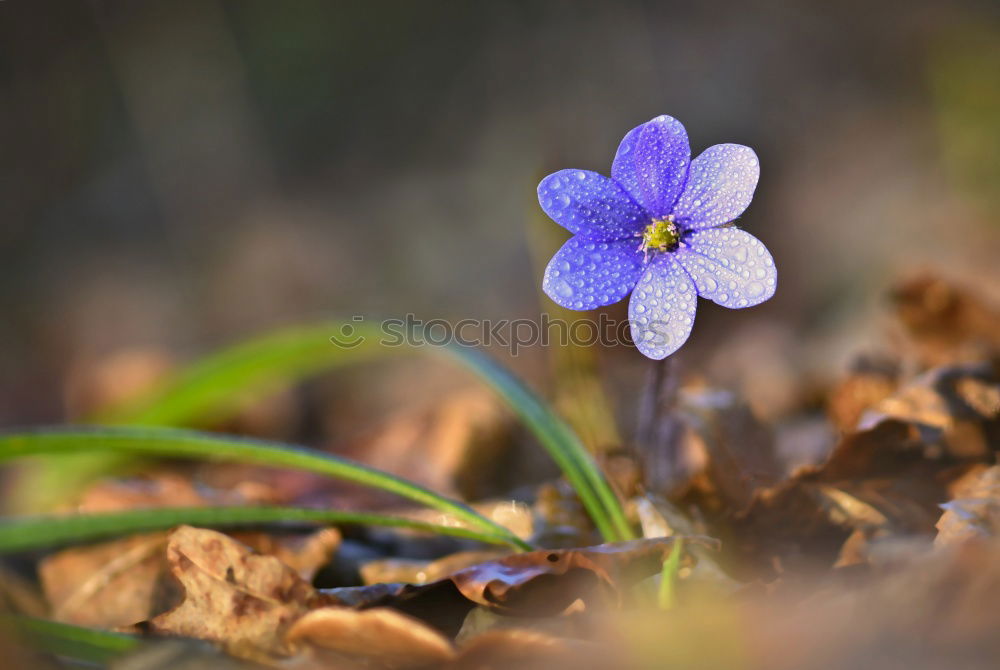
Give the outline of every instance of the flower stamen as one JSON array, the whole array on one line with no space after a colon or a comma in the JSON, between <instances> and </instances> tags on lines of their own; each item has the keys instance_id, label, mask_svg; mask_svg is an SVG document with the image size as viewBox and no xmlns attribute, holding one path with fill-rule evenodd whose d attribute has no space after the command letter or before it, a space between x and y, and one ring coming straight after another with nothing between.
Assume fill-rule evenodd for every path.
<instances>
[{"instance_id":1,"label":"flower stamen","mask_svg":"<svg viewBox=\"0 0 1000 670\"><path fill-rule=\"evenodd\" d=\"M680 232L671 215L663 219L655 220L646 227L642 234L642 242L639 248L644 252L644 260L648 260L649 251L656 251L660 252L676 250L680 240Z\"/></svg>"}]
</instances>

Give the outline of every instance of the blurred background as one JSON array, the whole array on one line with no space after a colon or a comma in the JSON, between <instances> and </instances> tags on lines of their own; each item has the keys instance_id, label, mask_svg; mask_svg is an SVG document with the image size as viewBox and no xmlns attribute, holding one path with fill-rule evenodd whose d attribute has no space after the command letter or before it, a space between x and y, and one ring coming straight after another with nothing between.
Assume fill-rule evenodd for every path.
<instances>
[{"instance_id":1,"label":"blurred background","mask_svg":"<svg viewBox=\"0 0 1000 670\"><path fill-rule=\"evenodd\" d=\"M775 416L797 401L785 379L828 375L859 351L885 341L880 316L887 287L907 273L932 271L997 294L1000 190L1000 10L989 0L669 2L297 2L184 0L166 2L6 0L0 4L0 416L3 425L61 421L85 413L87 377L120 351L180 361L275 326L332 317L531 318L554 307L539 291L540 266L563 238L538 210L534 186L549 171L573 166L605 172L624 132L658 114L671 114L687 125L694 154L719 141L748 144L761 155L762 175L755 201L740 223L772 249L781 275L776 298L752 311L730 312L703 301L683 364L719 385L740 386L760 414ZM630 347L599 351L595 364L626 398L638 388L646 361ZM529 351L509 363L536 383L546 384L545 352Z\"/></svg>"}]
</instances>

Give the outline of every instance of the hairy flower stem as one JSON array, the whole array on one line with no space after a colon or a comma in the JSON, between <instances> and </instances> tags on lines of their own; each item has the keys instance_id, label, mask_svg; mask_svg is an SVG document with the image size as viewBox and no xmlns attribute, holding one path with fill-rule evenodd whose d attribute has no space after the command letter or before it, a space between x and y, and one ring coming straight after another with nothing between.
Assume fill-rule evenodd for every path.
<instances>
[{"instance_id":1,"label":"hairy flower stem","mask_svg":"<svg viewBox=\"0 0 1000 670\"><path fill-rule=\"evenodd\" d=\"M676 411L681 381L681 368L676 354L659 361L652 361L644 390L640 398L638 422L635 442L638 455L643 467L644 478L647 489L668 495L671 484L683 474L681 446L683 424Z\"/></svg>"}]
</instances>

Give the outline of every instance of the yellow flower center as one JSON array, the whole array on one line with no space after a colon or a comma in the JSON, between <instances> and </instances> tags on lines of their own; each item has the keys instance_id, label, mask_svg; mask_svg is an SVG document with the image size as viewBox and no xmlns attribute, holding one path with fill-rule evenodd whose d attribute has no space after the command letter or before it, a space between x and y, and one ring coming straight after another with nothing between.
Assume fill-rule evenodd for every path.
<instances>
[{"instance_id":1,"label":"yellow flower center","mask_svg":"<svg viewBox=\"0 0 1000 670\"><path fill-rule=\"evenodd\" d=\"M647 226L642 234L642 249L645 251L651 250L664 251L672 251L677 248L680 238L680 233L676 224L669 218L654 221Z\"/></svg>"}]
</instances>

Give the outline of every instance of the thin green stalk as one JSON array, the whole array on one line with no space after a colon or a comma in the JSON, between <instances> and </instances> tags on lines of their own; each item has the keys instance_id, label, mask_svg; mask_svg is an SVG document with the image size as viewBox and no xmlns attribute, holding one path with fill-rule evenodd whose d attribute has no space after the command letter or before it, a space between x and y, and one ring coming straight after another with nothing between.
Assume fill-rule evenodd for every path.
<instances>
[{"instance_id":1,"label":"thin green stalk","mask_svg":"<svg viewBox=\"0 0 1000 670\"><path fill-rule=\"evenodd\" d=\"M658 604L660 609L668 610L674 607L676 599L676 585L683 545L683 537L677 536L672 546L670 555L663 563L658 594Z\"/></svg>"},{"instance_id":2,"label":"thin green stalk","mask_svg":"<svg viewBox=\"0 0 1000 670\"><path fill-rule=\"evenodd\" d=\"M472 348L452 346L444 350L480 376L493 387L532 431L557 463L578 494L602 535L608 541L619 541L633 539L634 535L619 501L593 458L566 423L543 404L537 396L506 369L484 354Z\"/></svg>"},{"instance_id":3,"label":"thin green stalk","mask_svg":"<svg viewBox=\"0 0 1000 670\"><path fill-rule=\"evenodd\" d=\"M0 554L47 548L68 543L87 542L114 536L168 529L183 524L211 527L219 527L279 523L357 524L404 528L418 531L471 539L490 544L517 546L510 536L481 532L460 527L455 527L384 515L305 508L260 506L256 507L187 507L142 509L119 512L62 516L54 515L0 520Z\"/></svg>"},{"instance_id":4,"label":"thin green stalk","mask_svg":"<svg viewBox=\"0 0 1000 670\"><path fill-rule=\"evenodd\" d=\"M126 406L108 409L94 418L99 422L150 425L182 425L224 418L242 406L248 397L257 397L266 391L333 367L397 351L401 353L414 350L406 346L383 347L383 333L372 323L329 322L312 326L292 328L252 339L201 360L152 393ZM477 350L449 344L443 347L426 346L429 351L447 353L492 386L536 436L574 487L602 535L608 541L632 539L634 535L620 504L593 458L569 426L508 370ZM338 345L331 341L331 335L352 342L354 346Z\"/></svg>"},{"instance_id":5,"label":"thin green stalk","mask_svg":"<svg viewBox=\"0 0 1000 670\"><path fill-rule=\"evenodd\" d=\"M91 423L104 425L115 424L169 426L191 426L227 418L261 396L322 371L391 354L393 350L380 345L380 331L373 324L332 321L325 323L285 328L255 337L199 359L147 394L122 404L103 409L90 418ZM349 331L351 346L336 345L330 339ZM399 354L409 350L399 347Z\"/></svg>"},{"instance_id":6,"label":"thin green stalk","mask_svg":"<svg viewBox=\"0 0 1000 670\"><path fill-rule=\"evenodd\" d=\"M530 545L519 539L508 529L481 515L465 504L452 500L414 483L361 464L320 452L278 443L174 429L127 427L80 429L38 429L25 433L0 435L0 460L43 454L93 452L124 453L138 455L247 462L271 466L302 469L388 491L435 509L452 514L486 532L506 536L521 549L531 549Z\"/></svg>"},{"instance_id":7,"label":"thin green stalk","mask_svg":"<svg viewBox=\"0 0 1000 670\"><path fill-rule=\"evenodd\" d=\"M15 615L0 615L0 621L9 626L19 633L34 647L47 652L74 659L102 665L140 645L141 639L135 636L88 628L31 617Z\"/></svg>"}]
</instances>

